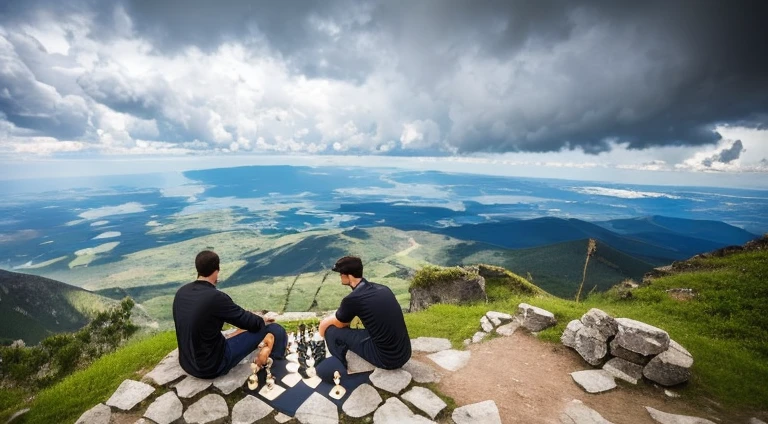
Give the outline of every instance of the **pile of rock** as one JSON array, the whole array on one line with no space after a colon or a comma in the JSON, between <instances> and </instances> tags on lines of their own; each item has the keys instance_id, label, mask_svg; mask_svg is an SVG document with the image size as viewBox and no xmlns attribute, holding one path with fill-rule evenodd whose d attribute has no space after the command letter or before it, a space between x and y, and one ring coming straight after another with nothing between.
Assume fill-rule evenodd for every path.
<instances>
[{"instance_id":1,"label":"pile of rock","mask_svg":"<svg viewBox=\"0 0 768 424\"><path fill-rule=\"evenodd\" d=\"M582 316L580 320L574 320L569 323L561 338L563 344L576 350L586 362L594 366L602 366L603 370L618 378L636 385L643 377L665 386L672 386L686 382L690 377L690 369L693 364L693 358L687 350L670 338L666 331L641 322L626 318L614 318L601 310L593 308Z\"/></svg>"},{"instance_id":2,"label":"pile of rock","mask_svg":"<svg viewBox=\"0 0 768 424\"><path fill-rule=\"evenodd\" d=\"M488 311L480 320L481 331L476 332L471 339L464 340L465 345L472 343L479 343L495 330L498 335L505 336L510 336L521 326L532 332L537 332L556 325L556 319L552 313L543 309L524 303L519 303L516 315L493 311Z\"/></svg>"}]
</instances>

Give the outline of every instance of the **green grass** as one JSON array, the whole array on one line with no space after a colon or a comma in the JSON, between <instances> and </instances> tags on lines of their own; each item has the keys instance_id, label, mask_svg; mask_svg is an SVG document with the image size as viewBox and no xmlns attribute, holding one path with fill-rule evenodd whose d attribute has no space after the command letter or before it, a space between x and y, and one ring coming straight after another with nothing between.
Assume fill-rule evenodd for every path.
<instances>
[{"instance_id":1,"label":"green grass","mask_svg":"<svg viewBox=\"0 0 768 424\"><path fill-rule=\"evenodd\" d=\"M431 286L454 281L465 278L469 279L478 277L478 275L474 274L463 268L459 267L451 267L425 266L418 271L414 276L410 286L413 288L427 288Z\"/></svg>"},{"instance_id":2,"label":"green grass","mask_svg":"<svg viewBox=\"0 0 768 424\"><path fill-rule=\"evenodd\" d=\"M666 330L672 338L689 350L694 359L691 382L681 391L686 397L710 396L730 407L768 408L768 338L768 251L735 254L724 258L714 258L691 261L698 270L657 279L649 286L636 289L631 300L621 300L604 293L593 295L580 303L545 295L534 297L521 294L493 279L486 284L490 302L464 306L448 305L435 305L424 311L408 314L406 320L411 337L426 336L447 337L457 347L479 329L478 319L488 310L515 313L519 303L524 302L543 308L555 314L559 324L538 334L541 339L557 343L569 320L578 319L591 308L599 308L615 317L624 317L642 321ZM671 288L692 288L699 294L694 300L682 301L673 299L664 291Z\"/></svg>"},{"instance_id":3,"label":"green grass","mask_svg":"<svg viewBox=\"0 0 768 424\"><path fill-rule=\"evenodd\" d=\"M32 410L18 422L33 423L64 422L74 422L81 414L95 405L107 400L124 379L141 378L137 374L152 368L170 351L177 346L174 332L164 332L153 336L134 341L117 351L100 358L87 369L74 373L59 383L40 392L29 406Z\"/></svg>"},{"instance_id":4,"label":"green grass","mask_svg":"<svg viewBox=\"0 0 768 424\"><path fill-rule=\"evenodd\" d=\"M16 412L24 408L23 403L28 394L27 392L21 389L15 389L3 388L0 392L0 422L5 422Z\"/></svg>"}]
</instances>

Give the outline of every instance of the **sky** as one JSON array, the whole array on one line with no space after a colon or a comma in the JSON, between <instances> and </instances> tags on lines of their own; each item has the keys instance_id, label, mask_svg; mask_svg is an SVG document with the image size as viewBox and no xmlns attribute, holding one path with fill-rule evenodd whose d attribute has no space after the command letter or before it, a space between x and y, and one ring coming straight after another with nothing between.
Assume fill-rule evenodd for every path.
<instances>
[{"instance_id":1,"label":"sky","mask_svg":"<svg viewBox=\"0 0 768 424\"><path fill-rule=\"evenodd\" d=\"M464 170L499 174L626 181L768 187L768 35L768 3L763 1L479 1L256 1L250 0L190 1L3 0L0 9L0 179L92 173L136 172L143 169L211 167L211 163L223 164L300 163L331 164L342 162Z\"/></svg>"}]
</instances>

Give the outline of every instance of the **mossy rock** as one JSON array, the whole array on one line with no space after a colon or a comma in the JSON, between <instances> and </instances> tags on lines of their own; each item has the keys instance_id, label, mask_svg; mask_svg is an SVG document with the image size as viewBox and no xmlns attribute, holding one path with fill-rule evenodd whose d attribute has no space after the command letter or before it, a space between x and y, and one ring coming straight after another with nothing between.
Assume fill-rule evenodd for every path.
<instances>
[{"instance_id":1,"label":"mossy rock","mask_svg":"<svg viewBox=\"0 0 768 424\"><path fill-rule=\"evenodd\" d=\"M477 267L457 267L447 268L432 266L428 266L417 272L411 284L410 289L411 298L410 307L411 312L422 310L433 304L439 303L450 304L461 304L475 302L480 300L487 301L487 296L485 290L485 279L477 273Z\"/></svg>"}]
</instances>

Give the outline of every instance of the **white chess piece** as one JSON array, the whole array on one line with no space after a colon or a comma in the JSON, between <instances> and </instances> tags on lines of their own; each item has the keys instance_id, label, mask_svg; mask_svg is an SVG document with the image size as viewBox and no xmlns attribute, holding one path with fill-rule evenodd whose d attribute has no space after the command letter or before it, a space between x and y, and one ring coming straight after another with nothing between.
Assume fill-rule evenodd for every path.
<instances>
[{"instance_id":1,"label":"white chess piece","mask_svg":"<svg viewBox=\"0 0 768 424\"><path fill-rule=\"evenodd\" d=\"M334 376L333 380L335 384L328 396L338 400L344 397L346 393L346 389L340 385L340 375L339 371L334 371Z\"/></svg>"}]
</instances>

